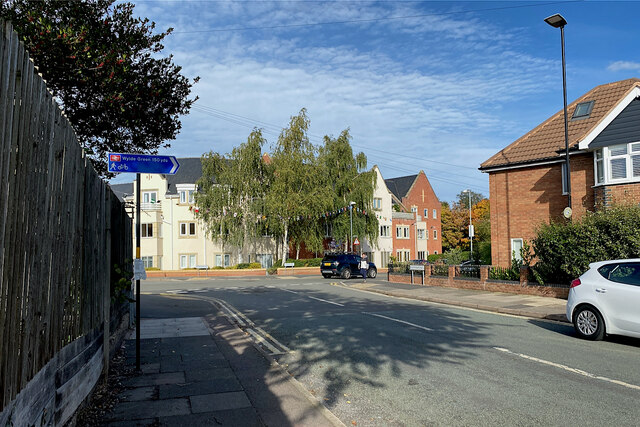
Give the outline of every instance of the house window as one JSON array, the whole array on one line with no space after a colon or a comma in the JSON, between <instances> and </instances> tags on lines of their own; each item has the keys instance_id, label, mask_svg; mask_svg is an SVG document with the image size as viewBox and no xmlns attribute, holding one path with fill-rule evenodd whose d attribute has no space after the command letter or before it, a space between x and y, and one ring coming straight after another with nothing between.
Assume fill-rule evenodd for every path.
<instances>
[{"instance_id":1,"label":"house window","mask_svg":"<svg viewBox=\"0 0 640 427\"><path fill-rule=\"evenodd\" d=\"M437 240L438 236L438 230L433 230L433 239L436 240Z\"/></svg>"},{"instance_id":2,"label":"house window","mask_svg":"<svg viewBox=\"0 0 640 427\"><path fill-rule=\"evenodd\" d=\"M422 239L421 240L425 239L425 230L423 229L418 229L417 231L417 235L418 239Z\"/></svg>"},{"instance_id":3,"label":"house window","mask_svg":"<svg viewBox=\"0 0 640 427\"><path fill-rule=\"evenodd\" d=\"M436 219L437 217L437 210L435 209L433 209L432 213L433 219Z\"/></svg>"},{"instance_id":4,"label":"house window","mask_svg":"<svg viewBox=\"0 0 640 427\"><path fill-rule=\"evenodd\" d=\"M388 267L389 262L390 258L391 252L381 252L381 267L384 268Z\"/></svg>"},{"instance_id":5,"label":"house window","mask_svg":"<svg viewBox=\"0 0 640 427\"><path fill-rule=\"evenodd\" d=\"M423 251L418 251L418 255L417 259L422 260L426 259L425 254L425 252Z\"/></svg>"},{"instance_id":6,"label":"house window","mask_svg":"<svg viewBox=\"0 0 640 427\"><path fill-rule=\"evenodd\" d=\"M180 236L195 236L196 234L196 226L195 222L189 222L187 223L180 223Z\"/></svg>"},{"instance_id":7,"label":"house window","mask_svg":"<svg viewBox=\"0 0 640 427\"><path fill-rule=\"evenodd\" d=\"M215 266L218 267L229 267L230 265L230 254L217 254L215 258Z\"/></svg>"},{"instance_id":8,"label":"house window","mask_svg":"<svg viewBox=\"0 0 640 427\"><path fill-rule=\"evenodd\" d=\"M571 120L584 119L589 117L593 107L594 103L594 101L590 101L588 102L584 102L577 105L572 116Z\"/></svg>"},{"instance_id":9,"label":"house window","mask_svg":"<svg viewBox=\"0 0 640 427\"><path fill-rule=\"evenodd\" d=\"M143 192L142 195L142 203L148 204L151 203L157 203L157 192L153 191L154 192Z\"/></svg>"},{"instance_id":10,"label":"house window","mask_svg":"<svg viewBox=\"0 0 640 427\"><path fill-rule=\"evenodd\" d=\"M424 215L424 218L428 218L428 209L425 208L423 212L424 213L423 217Z\"/></svg>"},{"instance_id":11,"label":"house window","mask_svg":"<svg viewBox=\"0 0 640 427\"><path fill-rule=\"evenodd\" d=\"M381 206L382 200L381 198L374 198L373 201L373 209L377 210L381 210Z\"/></svg>"},{"instance_id":12,"label":"house window","mask_svg":"<svg viewBox=\"0 0 640 427\"><path fill-rule=\"evenodd\" d=\"M381 225L380 228L380 236L383 237L390 237L390 226L388 225Z\"/></svg>"},{"instance_id":13,"label":"house window","mask_svg":"<svg viewBox=\"0 0 640 427\"><path fill-rule=\"evenodd\" d=\"M640 181L640 141L628 144L620 144L607 147L601 150L594 150L595 183L598 184Z\"/></svg>"},{"instance_id":14,"label":"house window","mask_svg":"<svg viewBox=\"0 0 640 427\"><path fill-rule=\"evenodd\" d=\"M604 150L600 149L595 151L594 156L595 167L596 173L596 184L600 184L604 183L604 162L603 151Z\"/></svg>"},{"instance_id":15,"label":"house window","mask_svg":"<svg viewBox=\"0 0 640 427\"><path fill-rule=\"evenodd\" d=\"M180 255L180 267L181 269L190 268L195 268L196 266L196 254L183 254L185 255Z\"/></svg>"},{"instance_id":16,"label":"house window","mask_svg":"<svg viewBox=\"0 0 640 427\"><path fill-rule=\"evenodd\" d=\"M144 268L152 268L153 266L153 257L151 256L142 256L141 259L142 259Z\"/></svg>"},{"instance_id":17,"label":"house window","mask_svg":"<svg viewBox=\"0 0 640 427\"><path fill-rule=\"evenodd\" d=\"M518 260L522 260L522 256L521 251L523 247L523 239L521 238L514 238L516 239L511 239L511 249L512 259Z\"/></svg>"},{"instance_id":18,"label":"house window","mask_svg":"<svg viewBox=\"0 0 640 427\"><path fill-rule=\"evenodd\" d=\"M397 260L400 262L410 261L410 251L408 250L397 250Z\"/></svg>"},{"instance_id":19,"label":"house window","mask_svg":"<svg viewBox=\"0 0 640 427\"><path fill-rule=\"evenodd\" d=\"M609 160L610 170L609 179L614 180L627 179L627 162L628 148L626 144L609 147Z\"/></svg>"},{"instance_id":20,"label":"house window","mask_svg":"<svg viewBox=\"0 0 640 427\"><path fill-rule=\"evenodd\" d=\"M153 224L149 223L144 223L146 224L141 224L141 237L153 237Z\"/></svg>"},{"instance_id":21,"label":"house window","mask_svg":"<svg viewBox=\"0 0 640 427\"><path fill-rule=\"evenodd\" d=\"M412 206L411 208L411 212L413 213L417 213L418 209L417 206Z\"/></svg>"},{"instance_id":22,"label":"house window","mask_svg":"<svg viewBox=\"0 0 640 427\"><path fill-rule=\"evenodd\" d=\"M396 229L396 238L401 239L408 239L409 237L409 227L407 226L397 226Z\"/></svg>"},{"instance_id":23,"label":"house window","mask_svg":"<svg viewBox=\"0 0 640 427\"><path fill-rule=\"evenodd\" d=\"M562 194L567 196L568 192L567 171L566 162L564 162L561 167L562 181Z\"/></svg>"}]
</instances>

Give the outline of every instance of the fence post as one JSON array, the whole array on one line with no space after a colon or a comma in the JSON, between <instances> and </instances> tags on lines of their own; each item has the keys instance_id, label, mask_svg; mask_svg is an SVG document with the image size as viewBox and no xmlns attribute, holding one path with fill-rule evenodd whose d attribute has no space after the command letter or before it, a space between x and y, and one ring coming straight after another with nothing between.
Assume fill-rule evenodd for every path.
<instances>
[{"instance_id":1,"label":"fence post","mask_svg":"<svg viewBox=\"0 0 640 427\"><path fill-rule=\"evenodd\" d=\"M521 286L528 286L528 278L529 268L526 266L521 266L520 269L520 274L519 281Z\"/></svg>"},{"instance_id":2,"label":"fence post","mask_svg":"<svg viewBox=\"0 0 640 427\"><path fill-rule=\"evenodd\" d=\"M456 266L454 265L450 265L448 268L448 284L451 286L453 286L453 280L456 274Z\"/></svg>"}]
</instances>

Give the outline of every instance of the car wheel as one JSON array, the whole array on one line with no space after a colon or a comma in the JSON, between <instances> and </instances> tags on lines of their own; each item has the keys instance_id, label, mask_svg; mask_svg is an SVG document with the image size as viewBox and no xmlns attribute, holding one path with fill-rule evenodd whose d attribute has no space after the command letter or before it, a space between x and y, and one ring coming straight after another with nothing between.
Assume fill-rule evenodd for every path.
<instances>
[{"instance_id":1,"label":"car wheel","mask_svg":"<svg viewBox=\"0 0 640 427\"><path fill-rule=\"evenodd\" d=\"M582 338L590 340L599 340L603 339L605 330L604 326L604 322L599 312L594 308L590 306L582 306L577 309L573 317L573 324L578 335Z\"/></svg>"},{"instance_id":2,"label":"car wheel","mask_svg":"<svg viewBox=\"0 0 640 427\"><path fill-rule=\"evenodd\" d=\"M322 274L325 279L327 279L331 278L332 275L330 274Z\"/></svg>"},{"instance_id":3,"label":"car wheel","mask_svg":"<svg viewBox=\"0 0 640 427\"><path fill-rule=\"evenodd\" d=\"M368 273L367 271L367 276L370 278L375 278L377 276L377 272L376 269L373 268L369 268Z\"/></svg>"},{"instance_id":4,"label":"car wheel","mask_svg":"<svg viewBox=\"0 0 640 427\"><path fill-rule=\"evenodd\" d=\"M341 273L341 278L344 279L349 279L351 276L351 272L349 268L347 267L343 269Z\"/></svg>"}]
</instances>

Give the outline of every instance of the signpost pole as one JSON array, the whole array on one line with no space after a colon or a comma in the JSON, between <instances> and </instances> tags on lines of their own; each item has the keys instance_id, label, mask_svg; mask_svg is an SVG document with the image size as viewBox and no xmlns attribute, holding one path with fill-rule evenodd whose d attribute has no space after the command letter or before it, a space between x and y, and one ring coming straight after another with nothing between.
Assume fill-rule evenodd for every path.
<instances>
[{"instance_id":1,"label":"signpost pole","mask_svg":"<svg viewBox=\"0 0 640 427\"><path fill-rule=\"evenodd\" d=\"M141 214L141 174L137 172L136 177L136 222L135 226L136 230L136 259L140 259L140 250L141 228L140 222ZM140 349L140 280L138 277L136 280L136 355L136 371L141 372Z\"/></svg>"}]
</instances>

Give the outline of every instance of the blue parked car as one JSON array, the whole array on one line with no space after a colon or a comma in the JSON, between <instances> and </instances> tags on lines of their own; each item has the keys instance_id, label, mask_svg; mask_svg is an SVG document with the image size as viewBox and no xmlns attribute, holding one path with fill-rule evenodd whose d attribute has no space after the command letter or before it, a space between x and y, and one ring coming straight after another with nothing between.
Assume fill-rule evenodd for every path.
<instances>
[{"instance_id":1,"label":"blue parked car","mask_svg":"<svg viewBox=\"0 0 640 427\"><path fill-rule=\"evenodd\" d=\"M330 253L325 255L321 263L321 272L324 278L330 278L337 275L343 279L348 279L353 276L361 276L360 269L360 265L361 259L360 255L341 253ZM377 269L374 263L370 262L369 261L366 275L370 278L375 278L377 275Z\"/></svg>"}]
</instances>

